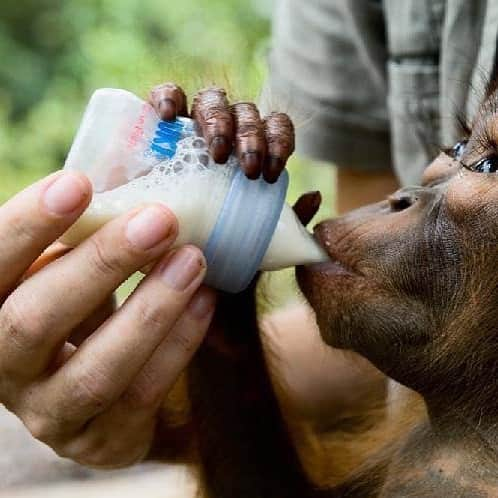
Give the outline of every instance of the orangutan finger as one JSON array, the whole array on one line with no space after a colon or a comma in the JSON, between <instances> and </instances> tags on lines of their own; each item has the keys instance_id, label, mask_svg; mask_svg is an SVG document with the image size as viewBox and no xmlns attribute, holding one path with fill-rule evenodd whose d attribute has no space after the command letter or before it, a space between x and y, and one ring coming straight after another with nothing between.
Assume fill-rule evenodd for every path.
<instances>
[{"instance_id":1,"label":"orangutan finger","mask_svg":"<svg viewBox=\"0 0 498 498\"><path fill-rule=\"evenodd\" d=\"M154 87L150 92L148 100L163 121L174 120L178 116L188 116L187 99L185 94L182 88L173 83L168 82Z\"/></svg>"},{"instance_id":2,"label":"orangutan finger","mask_svg":"<svg viewBox=\"0 0 498 498\"><path fill-rule=\"evenodd\" d=\"M255 179L259 177L261 173L264 158L266 154L266 143L264 126L257 108L254 103L240 102L232 105L232 110L235 128L235 150L241 166L244 172L248 178Z\"/></svg>"},{"instance_id":3,"label":"orangutan finger","mask_svg":"<svg viewBox=\"0 0 498 498\"><path fill-rule=\"evenodd\" d=\"M267 116L264 121L267 146L267 153L263 168L263 175L265 180L270 183L275 183L285 167L287 160L294 151L295 145L295 138L294 127L292 122L288 115L274 112Z\"/></svg>"},{"instance_id":4,"label":"orangutan finger","mask_svg":"<svg viewBox=\"0 0 498 498\"><path fill-rule=\"evenodd\" d=\"M194 98L192 106L192 117L197 121L201 128L203 135L207 142L210 153L216 163L224 164L228 159L231 153L234 137L234 124L232 115L225 90L216 87L212 87L200 91Z\"/></svg>"},{"instance_id":5,"label":"orangutan finger","mask_svg":"<svg viewBox=\"0 0 498 498\"><path fill-rule=\"evenodd\" d=\"M322 199L321 193L318 191L313 191L301 195L294 205L293 209L299 219L304 226L306 226L316 214L320 206Z\"/></svg>"}]
</instances>

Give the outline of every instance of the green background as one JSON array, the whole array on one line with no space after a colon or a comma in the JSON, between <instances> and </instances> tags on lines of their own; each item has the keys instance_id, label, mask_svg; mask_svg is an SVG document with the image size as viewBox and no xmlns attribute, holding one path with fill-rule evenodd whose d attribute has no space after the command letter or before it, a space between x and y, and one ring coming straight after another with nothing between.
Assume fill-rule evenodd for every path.
<instances>
[{"instance_id":1,"label":"green background","mask_svg":"<svg viewBox=\"0 0 498 498\"><path fill-rule=\"evenodd\" d=\"M62 166L86 103L93 90L100 87L121 87L145 97L151 86L169 80L181 84L190 96L197 90L209 84L225 85L232 100L245 99L257 100L266 72L265 58L269 47L272 8L270 0L16 0L2 0L0 35L0 203L5 201L29 183ZM291 185L288 198L292 202L303 191L320 189L325 201L319 217L331 214L333 177L332 169L294 156L290 163ZM272 280L281 281L281 276L272 276Z\"/></svg>"}]
</instances>

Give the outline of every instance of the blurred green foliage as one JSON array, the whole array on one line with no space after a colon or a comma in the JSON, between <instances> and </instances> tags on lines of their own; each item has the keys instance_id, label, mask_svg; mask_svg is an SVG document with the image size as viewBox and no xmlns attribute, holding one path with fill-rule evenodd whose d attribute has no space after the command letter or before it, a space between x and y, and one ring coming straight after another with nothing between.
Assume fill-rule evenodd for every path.
<instances>
[{"instance_id":1,"label":"blurred green foliage","mask_svg":"<svg viewBox=\"0 0 498 498\"><path fill-rule=\"evenodd\" d=\"M1 122L0 163L17 168L35 168L42 171L59 167L62 163L87 99L94 89L103 86L122 87L143 95L149 87L164 80L180 81L189 92L220 77L226 78L242 95L254 98L259 78L254 56L266 40L269 24L251 3L231 0L184 0L177 2L158 0L26 0L15 1L3 0L0 24L0 118Z\"/></svg>"},{"instance_id":2,"label":"blurred green foliage","mask_svg":"<svg viewBox=\"0 0 498 498\"><path fill-rule=\"evenodd\" d=\"M270 32L271 0L2 0L0 27L0 202L4 201L24 186L62 165L90 94L98 87L121 87L144 96L151 86L167 80L177 81L190 95L203 86L214 83L225 86L233 99L257 99L265 74L265 56ZM330 214L332 175L329 169L293 158L291 165L291 189L289 195L292 201L305 190L321 189L325 198L323 214Z\"/></svg>"}]
</instances>

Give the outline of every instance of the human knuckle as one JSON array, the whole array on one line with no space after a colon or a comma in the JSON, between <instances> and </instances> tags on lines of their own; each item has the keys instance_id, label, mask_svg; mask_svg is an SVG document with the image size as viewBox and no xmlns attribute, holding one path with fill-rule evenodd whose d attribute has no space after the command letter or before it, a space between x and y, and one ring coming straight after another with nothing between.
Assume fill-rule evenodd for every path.
<instances>
[{"instance_id":1,"label":"human knuckle","mask_svg":"<svg viewBox=\"0 0 498 498\"><path fill-rule=\"evenodd\" d=\"M146 375L142 378L142 374L139 380L138 378L126 391L123 396L123 400L126 405L134 409L153 409L161 402L161 394L155 383L150 377Z\"/></svg>"},{"instance_id":2,"label":"human knuckle","mask_svg":"<svg viewBox=\"0 0 498 498\"><path fill-rule=\"evenodd\" d=\"M87 437L84 437L57 450L59 457L68 458L82 465L95 468L104 468L112 466L113 458L117 458L115 455L111 455L109 451L96 444L94 440Z\"/></svg>"},{"instance_id":3,"label":"human knuckle","mask_svg":"<svg viewBox=\"0 0 498 498\"><path fill-rule=\"evenodd\" d=\"M119 464L120 467L127 467L139 463L145 459L150 449L151 445L150 438L146 438L136 443L131 447L122 452L121 462Z\"/></svg>"},{"instance_id":4,"label":"human knuckle","mask_svg":"<svg viewBox=\"0 0 498 498\"><path fill-rule=\"evenodd\" d=\"M70 393L70 404L74 410L83 410L90 413L98 413L104 410L111 401L108 387L110 382L105 375L97 373L95 369L81 373L76 382L71 382Z\"/></svg>"},{"instance_id":5,"label":"human knuckle","mask_svg":"<svg viewBox=\"0 0 498 498\"><path fill-rule=\"evenodd\" d=\"M45 339L42 325L42 317L32 309L31 303L31 299L26 297L22 298L17 293L13 293L4 303L0 311L0 331L6 342L10 343L18 350L25 352L30 352L38 349Z\"/></svg>"},{"instance_id":6,"label":"human knuckle","mask_svg":"<svg viewBox=\"0 0 498 498\"><path fill-rule=\"evenodd\" d=\"M13 240L15 240L17 244L28 245L33 245L38 243L40 234L41 227L37 229L37 227L27 220L20 217L17 217L11 220L10 226L12 233Z\"/></svg>"},{"instance_id":7,"label":"human knuckle","mask_svg":"<svg viewBox=\"0 0 498 498\"><path fill-rule=\"evenodd\" d=\"M195 350L197 345L197 341L195 339L194 335L191 330L187 334L185 330L177 330L179 331L174 331L168 336L167 341L173 346L181 352L187 356L191 354Z\"/></svg>"},{"instance_id":8,"label":"human knuckle","mask_svg":"<svg viewBox=\"0 0 498 498\"><path fill-rule=\"evenodd\" d=\"M86 430L74 434L73 437L67 438L55 449L59 457L68 458L82 464L86 456L94 454L98 449L96 444L97 440L90 431Z\"/></svg>"},{"instance_id":9,"label":"human knuckle","mask_svg":"<svg viewBox=\"0 0 498 498\"><path fill-rule=\"evenodd\" d=\"M56 426L53 419L43 415L33 412L21 416L23 423L33 437L38 440L47 443L53 443L58 433Z\"/></svg>"},{"instance_id":10,"label":"human knuckle","mask_svg":"<svg viewBox=\"0 0 498 498\"><path fill-rule=\"evenodd\" d=\"M120 455L110 449L109 445L103 444L99 445L91 444L87 448L81 449L74 455L74 459L83 465L95 468L111 468L119 466Z\"/></svg>"},{"instance_id":11,"label":"human knuckle","mask_svg":"<svg viewBox=\"0 0 498 498\"><path fill-rule=\"evenodd\" d=\"M173 306L164 306L145 296L137 294L135 296L135 312L138 318L138 322L145 328L161 329L164 328L167 322L166 320L168 316L168 311L172 311ZM175 305L172 301L170 304Z\"/></svg>"},{"instance_id":12,"label":"human knuckle","mask_svg":"<svg viewBox=\"0 0 498 498\"><path fill-rule=\"evenodd\" d=\"M88 239L91 249L89 256L91 268L92 266L98 274L104 276L112 276L123 273L126 268L126 264L124 255L122 251L110 250L106 247L106 244L102 237L95 236Z\"/></svg>"},{"instance_id":13,"label":"human knuckle","mask_svg":"<svg viewBox=\"0 0 498 498\"><path fill-rule=\"evenodd\" d=\"M111 469L129 466L142 460L146 453L148 446L146 440L140 439L137 444L131 444L126 434L114 434L98 432L99 433L84 433L75 439L69 441L65 444L59 446L56 450L59 456L71 459L85 466L100 469Z\"/></svg>"}]
</instances>

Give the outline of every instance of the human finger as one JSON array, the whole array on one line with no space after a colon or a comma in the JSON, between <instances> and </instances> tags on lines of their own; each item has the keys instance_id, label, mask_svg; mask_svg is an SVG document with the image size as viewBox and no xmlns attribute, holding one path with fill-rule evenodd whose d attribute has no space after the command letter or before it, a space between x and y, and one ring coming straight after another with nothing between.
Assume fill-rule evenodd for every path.
<instances>
[{"instance_id":1,"label":"human finger","mask_svg":"<svg viewBox=\"0 0 498 498\"><path fill-rule=\"evenodd\" d=\"M206 263L200 250L192 246L185 246L159 263L152 273L148 275L116 313L85 341L65 365L49 380L45 390L47 398L44 402L50 404L60 417L69 421L85 421L103 411L120 397L132 382L160 344L170 332L176 322L185 310L192 296L201 283L206 271Z\"/></svg>"},{"instance_id":2,"label":"human finger","mask_svg":"<svg viewBox=\"0 0 498 498\"><path fill-rule=\"evenodd\" d=\"M64 233L83 211L87 206L91 197L91 185L87 178L79 172L58 172L32 185L15 196L0 207L0 235L2 240L0 254L0 296L5 295L14 286L29 267L51 243Z\"/></svg>"},{"instance_id":3,"label":"human finger","mask_svg":"<svg viewBox=\"0 0 498 498\"><path fill-rule=\"evenodd\" d=\"M120 398L108 409L97 416L86 426L84 431L64 446L63 452L64 456L93 467L120 466L127 465L141 460L149 450L152 441L159 407L181 373L185 368L200 344L207 331L214 310L216 295L214 291L206 287L201 287L192 298L187 308L155 351L152 356Z\"/></svg>"},{"instance_id":4,"label":"human finger","mask_svg":"<svg viewBox=\"0 0 498 498\"><path fill-rule=\"evenodd\" d=\"M44 369L58 349L67 339L72 330L97 309L120 284L141 267L163 255L176 238L178 228L176 218L166 207L158 204L140 208L111 221L72 251L44 268L22 283L6 300L0 310L0 350L2 374L10 373L35 378Z\"/></svg>"},{"instance_id":5,"label":"human finger","mask_svg":"<svg viewBox=\"0 0 498 498\"><path fill-rule=\"evenodd\" d=\"M172 387L181 373L186 367L205 336L215 309L216 299L216 291L202 285L194 295L185 311L176 322L132 383L122 396L124 400L135 407L156 407L162 400L164 396Z\"/></svg>"}]
</instances>

